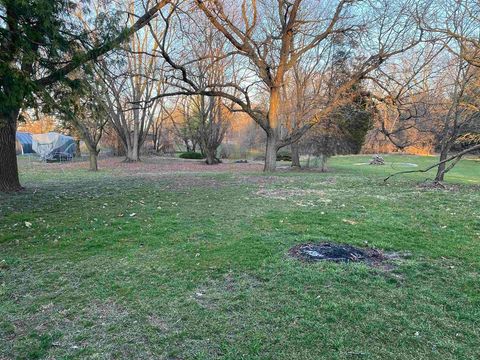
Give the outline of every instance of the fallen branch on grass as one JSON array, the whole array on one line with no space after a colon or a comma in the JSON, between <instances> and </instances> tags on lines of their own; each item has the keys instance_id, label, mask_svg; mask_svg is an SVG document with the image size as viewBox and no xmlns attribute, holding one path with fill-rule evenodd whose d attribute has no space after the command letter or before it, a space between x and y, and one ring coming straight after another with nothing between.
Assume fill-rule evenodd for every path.
<instances>
[{"instance_id":1,"label":"fallen branch on grass","mask_svg":"<svg viewBox=\"0 0 480 360\"><path fill-rule=\"evenodd\" d=\"M384 182L388 181L391 177L402 174L415 173L424 173L445 163L447 163L453 160L453 161L442 173L444 174L451 170L460 160L463 156L467 154L476 150L480 150L480 144L476 144L478 145L473 146L462 151L446 159L428 167L424 169L416 170L411 170L398 172L390 175L384 179Z\"/></svg>"}]
</instances>

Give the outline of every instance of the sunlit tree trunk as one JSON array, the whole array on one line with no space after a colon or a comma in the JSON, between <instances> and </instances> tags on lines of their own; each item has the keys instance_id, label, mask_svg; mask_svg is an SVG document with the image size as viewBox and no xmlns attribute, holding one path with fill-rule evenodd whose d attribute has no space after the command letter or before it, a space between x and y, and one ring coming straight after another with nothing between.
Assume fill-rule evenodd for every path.
<instances>
[{"instance_id":1,"label":"sunlit tree trunk","mask_svg":"<svg viewBox=\"0 0 480 360\"><path fill-rule=\"evenodd\" d=\"M264 171L268 172L272 172L276 170L276 157L278 149L279 133L279 118L278 114L280 103L280 88L277 86L272 86L270 90L270 98L268 114L268 129L266 132L267 137L265 158Z\"/></svg>"},{"instance_id":2,"label":"sunlit tree trunk","mask_svg":"<svg viewBox=\"0 0 480 360\"><path fill-rule=\"evenodd\" d=\"M265 155L264 172L274 172L276 169L276 164L277 152L278 148L277 145L278 137L275 130L271 129L267 133L266 150Z\"/></svg>"}]
</instances>

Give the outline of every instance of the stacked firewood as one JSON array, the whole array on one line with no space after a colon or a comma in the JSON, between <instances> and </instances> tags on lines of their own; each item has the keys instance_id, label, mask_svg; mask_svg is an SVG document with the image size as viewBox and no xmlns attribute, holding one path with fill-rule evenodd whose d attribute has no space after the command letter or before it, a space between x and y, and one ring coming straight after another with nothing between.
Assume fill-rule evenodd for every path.
<instances>
[{"instance_id":1,"label":"stacked firewood","mask_svg":"<svg viewBox=\"0 0 480 360\"><path fill-rule=\"evenodd\" d=\"M374 155L371 161L370 160L370 165L385 165L385 160L379 155Z\"/></svg>"}]
</instances>

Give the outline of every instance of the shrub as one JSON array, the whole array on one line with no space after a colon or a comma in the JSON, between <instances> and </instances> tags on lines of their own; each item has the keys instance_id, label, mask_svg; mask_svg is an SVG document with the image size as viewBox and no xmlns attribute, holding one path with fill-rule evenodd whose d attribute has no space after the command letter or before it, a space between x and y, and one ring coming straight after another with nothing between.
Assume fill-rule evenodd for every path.
<instances>
[{"instance_id":1,"label":"shrub","mask_svg":"<svg viewBox=\"0 0 480 360\"><path fill-rule=\"evenodd\" d=\"M292 158L290 153L286 152L279 152L278 154L277 152L277 156L276 160L279 161L292 161Z\"/></svg>"},{"instance_id":2,"label":"shrub","mask_svg":"<svg viewBox=\"0 0 480 360\"><path fill-rule=\"evenodd\" d=\"M187 152L180 154L180 156L179 157L183 159L203 159L204 157L201 153L193 152Z\"/></svg>"}]
</instances>

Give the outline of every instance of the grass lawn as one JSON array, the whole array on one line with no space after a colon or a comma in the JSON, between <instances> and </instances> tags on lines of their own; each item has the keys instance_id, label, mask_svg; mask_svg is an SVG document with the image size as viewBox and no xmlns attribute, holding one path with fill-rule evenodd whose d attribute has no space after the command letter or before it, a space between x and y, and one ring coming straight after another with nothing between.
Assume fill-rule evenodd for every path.
<instances>
[{"instance_id":1,"label":"grass lawn","mask_svg":"<svg viewBox=\"0 0 480 360\"><path fill-rule=\"evenodd\" d=\"M40 164L22 159L21 170L25 192L0 196L0 359L77 359L84 358L191 359L480 359L480 161L464 160L446 177L450 182L447 191L416 186L430 174L401 175L384 184L383 177L392 172L423 167L436 161L434 157L386 156L387 166L363 165L371 156L349 156L333 158L328 173L284 171L270 175L259 172L259 164L225 164L214 167L175 160L146 159L142 164L119 164L120 158L101 161L99 173L86 172L84 164ZM328 241L409 253L386 269L358 263L340 264L323 262L306 264L288 256L289 248L299 243Z\"/></svg>"}]
</instances>

